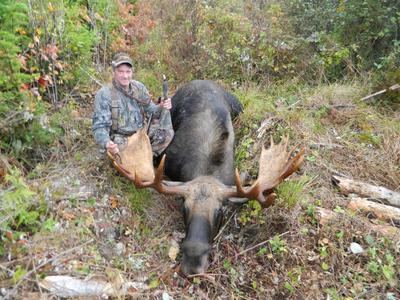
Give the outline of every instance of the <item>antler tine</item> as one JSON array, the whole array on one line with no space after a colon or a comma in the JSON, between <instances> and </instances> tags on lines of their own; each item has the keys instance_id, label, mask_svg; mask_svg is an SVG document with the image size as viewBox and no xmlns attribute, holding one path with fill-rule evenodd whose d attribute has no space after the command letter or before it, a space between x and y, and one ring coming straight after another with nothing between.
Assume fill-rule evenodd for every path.
<instances>
[{"instance_id":1,"label":"antler tine","mask_svg":"<svg viewBox=\"0 0 400 300\"><path fill-rule=\"evenodd\" d=\"M113 155L108 151L107 150L107 155L108 155L112 162L112 163L119 172L121 174L127 178L132 181L135 181L135 176L133 175L127 170L118 163Z\"/></svg>"},{"instance_id":2,"label":"antler tine","mask_svg":"<svg viewBox=\"0 0 400 300\"><path fill-rule=\"evenodd\" d=\"M177 185L173 186L169 186L165 184L163 178L166 155L164 154L158 167L156 171L155 178L153 184L150 186L156 189L159 193L166 194L170 194L185 195L188 193L188 189L186 184L184 183Z\"/></svg>"},{"instance_id":3,"label":"antler tine","mask_svg":"<svg viewBox=\"0 0 400 300\"><path fill-rule=\"evenodd\" d=\"M235 180L236 188L236 192L238 196L241 196L245 194L245 192L241 183L240 176L238 169L236 167L235 172Z\"/></svg>"},{"instance_id":4,"label":"antler tine","mask_svg":"<svg viewBox=\"0 0 400 300\"><path fill-rule=\"evenodd\" d=\"M242 185L241 182L239 173L237 169L235 169L235 187L231 186L232 187L225 187L227 188L226 192L225 197L230 198L247 198L248 200L235 200L231 202L239 203L243 203L247 201L250 199L257 199L260 203L264 204L265 200L264 195L260 191L259 184L256 180L256 183L254 184L249 188L245 190Z\"/></svg>"},{"instance_id":5,"label":"antler tine","mask_svg":"<svg viewBox=\"0 0 400 300\"><path fill-rule=\"evenodd\" d=\"M136 174L135 179L136 177L135 184L136 186L140 185L140 187L152 187L161 193L166 193L165 189L166 185L163 184L164 171L165 159L166 155L164 154L159 165L158 165L154 179L152 182L147 182L145 183L140 180Z\"/></svg>"},{"instance_id":6,"label":"antler tine","mask_svg":"<svg viewBox=\"0 0 400 300\"><path fill-rule=\"evenodd\" d=\"M158 167L156 171L156 173L154 181L154 186L157 191L162 192L165 190L163 185L162 182L164 172L164 168L166 155L164 154Z\"/></svg>"},{"instance_id":7,"label":"antler tine","mask_svg":"<svg viewBox=\"0 0 400 300\"><path fill-rule=\"evenodd\" d=\"M297 171L301 164L303 163L304 159L305 148L303 147L289 162L287 165L286 169L284 171L281 176L281 181L292 174Z\"/></svg>"}]
</instances>

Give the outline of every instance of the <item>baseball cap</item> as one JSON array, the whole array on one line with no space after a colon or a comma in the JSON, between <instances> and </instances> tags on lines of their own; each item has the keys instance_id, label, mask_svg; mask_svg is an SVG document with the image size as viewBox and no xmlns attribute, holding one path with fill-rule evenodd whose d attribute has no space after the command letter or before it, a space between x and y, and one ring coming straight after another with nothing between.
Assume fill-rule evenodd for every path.
<instances>
[{"instance_id":1,"label":"baseball cap","mask_svg":"<svg viewBox=\"0 0 400 300\"><path fill-rule=\"evenodd\" d=\"M114 69L123 64L127 64L131 66L129 67L133 67L132 59L130 58L128 54L124 53L117 53L114 57L111 64L112 64L112 68Z\"/></svg>"}]
</instances>

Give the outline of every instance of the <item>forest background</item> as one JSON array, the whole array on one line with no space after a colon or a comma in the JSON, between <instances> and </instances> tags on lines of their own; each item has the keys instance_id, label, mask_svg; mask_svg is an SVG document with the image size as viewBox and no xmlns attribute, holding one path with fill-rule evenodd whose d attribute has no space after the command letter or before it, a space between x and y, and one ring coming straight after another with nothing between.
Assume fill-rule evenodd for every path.
<instances>
[{"instance_id":1,"label":"forest background","mask_svg":"<svg viewBox=\"0 0 400 300\"><path fill-rule=\"evenodd\" d=\"M240 1L210 0L159 1L87 0L0 0L0 171L2 206L0 211L2 240L0 255L7 255L11 244L21 235L28 236L53 227L57 220L44 201L45 197L25 183L38 178L48 162L60 160L86 142L90 133L90 119L76 121L78 110L91 108L94 93L102 83L110 79L110 61L114 52L125 51L131 55L135 64L135 77L144 83L155 97L161 94L161 75L166 73L172 90L193 79L213 79L235 93L246 107L238 135L241 139L236 158L238 166L249 167L248 159L255 132L268 111L274 111L281 105L290 112L301 100L299 95L323 93L324 86L331 90L347 84L357 88L350 101L357 101L364 96L400 83L400 2L396 0L377 1L371 0L285 0L281 1L267 0ZM397 91L389 91L369 104L381 119L395 120L389 124L390 140L394 140L399 131L398 117L399 95ZM385 136L373 128L367 116L363 118L353 139L370 147L384 147ZM319 120L331 114L329 103L321 102L310 117L318 120L313 126L313 133L321 134L323 125ZM17 282L27 274L30 267L15 263L3 276ZM391 282L386 290L393 289L393 282L399 279L393 265L388 258L379 278ZM298 282L294 279L281 287L285 292L295 295ZM396 190L399 186L398 178L389 178L380 182ZM278 134L288 133L295 138L297 133L284 126L278 127ZM290 114L285 124L306 116ZM307 160L312 163L319 156L314 152ZM390 170L398 171L397 159ZM11 238L2 233L12 232ZM334 296L336 291L328 290Z\"/></svg>"},{"instance_id":2,"label":"forest background","mask_svg":"<svg viewBox=\"0 0 400 300\"><path fill-rule=\"evenodd\" d=\"M62 132L58 112L66 106L73 106L82 101L82 93L94 91L107 73L112 54L118 51L125 51L132 55L136 64L137 77L147 85L152 93L160 94L160 74L167 74L171 84L176 86L193 79L206 78L215 79L234 89L246 85L253 85L267 89L271 85L287 85L289 89L300 85L315 85L353 79L357 78L366 82L365 92L378 90L396 83L400 80L400 54L398 1L363 1L359 0L343 1L186 1L180 2L156 1L12 1L3 0L0 6L1 39L0 48L0 80L1 148L3 154L13 156L29 168L39 160ZM43 118L44 114L50 117L46 125Z\"/></svg>"}]
</instances>

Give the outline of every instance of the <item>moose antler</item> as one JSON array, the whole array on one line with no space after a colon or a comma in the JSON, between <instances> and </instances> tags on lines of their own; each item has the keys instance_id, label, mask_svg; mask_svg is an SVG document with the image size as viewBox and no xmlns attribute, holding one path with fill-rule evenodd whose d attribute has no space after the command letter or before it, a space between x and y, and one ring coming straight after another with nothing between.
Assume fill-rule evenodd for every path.
<instances>
[{"instance_id":1,"label":"moose antler","mask_svg":"<svg viewBox=\"0 0 400 300\"><path fill-rule=\"evenodd\" d=\"M187 187L184 183L176 182L172 183L174 186L168 185L169 182L163 180L164 167L165 163L165 153L155 173L154 180L148 181L142 181L141 177L137 172L137 170L128 170L118 162L118 158L107 150L107 154L111 160L113 165L119 172L122 175L134 183L137 188L145 188L149 187L153 188L159 192L165 194L171 194L186 195L187 191Z\"/></svg>"},{"instance_id":2,"label":"moose antler","mask_svg":"<svg viewBox=\"0 0 400 300\"><path fill-rule=\"evenodd\" d=\"M273 191L284 179L296 171L300 166L304 159L304 147L296 155L291 158L295 148L289 152L287 151L288 143L288 137L286 137L278 144L275 145L271 136L271 146L267 149L263 147L260 158L258 178L252 186L248 187L243 187L240 181L238 170L236 168L235 177L236 186L227 186L223 194L233 202L240 203L246 202L250 199L256 199L264 206L270 206L273 202L276 196ZM189 183L171 182L163 180L164 167L165 163L165 154L163 157L155 173L153 168L149 180L149 176L142 177L143 171L140 169L142 165L138 165L134 163L125 166L122 159L120 161L113 155L109 152L107 152L115 168L124 176L134 183L137 188L145 188L150 187L164 194L170 194L187 195ZM121 156L129 156L128 152L138 148L133 143L128 140L128 145L132 145L130 150L127 148L122 151ZM147 137L147 140L140 140L146 145L144 150L152 149ZM151 162L147 162L144 166L148 169L153 167ZM139 155L134 158L140 160ZM232 198L241 198L234 200Z\"/></svg>"},{"instance_id":3,"label":"moose antler","mask_svg":"<svg viewBox=\"0 0 400 300\"><path fill-rule=\"evenodd\" d=\"M237 169L235 173L236 191L230 190L227 196L251 199L256 199L265 206L270 206L273 202L275 198L273 191L284 179L296 171L300 166L304 159L304 148L301 149L294 157L290 158L295 149L289 152L287 151L288 141L288 137L286 137L278 144L275 145L271 136L271 146L267 149L263 147L260 159L258 178L254 184L247 188L243 188L240 181L239 173ZM236 203L240 201L232 201ZM265 193L267 197L264 196Z\"/></svg>"}]
</instances>

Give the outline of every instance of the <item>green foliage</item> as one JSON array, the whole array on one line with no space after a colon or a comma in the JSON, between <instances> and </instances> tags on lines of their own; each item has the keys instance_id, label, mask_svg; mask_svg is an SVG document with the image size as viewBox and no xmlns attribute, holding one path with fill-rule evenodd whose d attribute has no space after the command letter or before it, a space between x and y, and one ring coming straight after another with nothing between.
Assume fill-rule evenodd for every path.
<instances>
[{"instance_id":1,"label":"green foliage","mask_svg":"<svg viewBox=\"0 0 400 300\"><path fill-rule=\"evenodd\" d=\"M42 228L45 230L49 231L53 231L57 222L56 221L56 220L51 217L49 218L43 223Z\"/></svg>"},{"instance_id":2,"label":"green foliage","mask_svg":"<svg viewBox=\"0 0 400 300\"><path fill-rule=\"evenodd\" d=\"M148 205L150 200L151 200L151 194L149 190L145 189L136 189L134 185L130 184L127 188L128 198L129 203L131 204L131 208L135 211L139 213L143 212L144 208Z\"/></svg>"},{"instance_id":3,"label":"green foliage","mask_svg":"<svg viewBox=\"0 0 400 300\"><path fill-rule=\"evenodd\" d=\"M28 7L23 3L5 0L0 3L0 57L0 98L7 99L11 99L19 94L19 89L24 82L30 79L32 75L26 74L20 71L23 63L18 55L23 51L23 48L27 46L27 39L24 34L29 26L27 17Z\"/></svg>"},{"instance_id":4,"label":"green foliage","mask_svg":"<svg viewBox=\"0 0 400 300\"><path fill-rule=\"evenodd\" d=\"M245 124L250 127L254 124L258 125L267 112L274 112L275 110L274 103L272 97L254 87L251 87L246 89L239 89L235 91L235 95L239 98L244 108L244 112L241 116L241 118Z\"/></svg>"},{"instance_id":5,"label":"green foliage","mask_svg":"<svg viewBox=\"0 0 400 300\"><path fill-rule=\"evenodd\" d=\"M46 115L50 114L50 103L60 108L72 98L68 95L79 86L86 86L93 76L93 62L108 64L109 54L109 43L120 35L111 35L116 26L122 22L117 16L116 2L103 0L97 1L64 1L58 0L50 2L42 1L20 1L16 3L7 0L1 2L0 7L0 115L0 149L6 153L13 155L27 164L44 158L46 150L52 147L60 136L65 133L62 129L63 124L52 123L48 124Z\"/></svg>"},{"instance_id":6,"label":"green foliage","mask_svg":"<svg viewBox=\"0 0 400 300\"><path fill-rule=\"evenodd\" d=\"M203 76L211 78L216 78L227 79L237 81L242 81L245 70L250 59L250 53L249 42L251 38L251 24L248 19L241 15L227 11L225 7L209 7L204 10L205 17L204 22L199 29L198 35L204 47L199 47L200 56L202 57Z\"/></svg>"},{"instance_id":7,"label":"green foliage","mask_svg":"<svg viewBox=\"0 0 400 300\"><path fill-rule=\"evenodd\" d=\"M400 15L397 8L398 4L397 0L385 1L361 0L339 1L328 0L320 1L309 0L305 1L293 0L284 2L285 9L290 17L290 21L295 29L297 35L307 43L306 47L314 53L314 58L309 57L309 65L320 70L324 78L337 79L347 74L353 74L358 71L376 69L383 73L397 69L400 64L398 53L398 32Z\"/></svg>"},{"instance_id":8,"label":"green foliage","mask_svg":"<svg viewBox=\"0 0 400 300\"><path fill-rule=\"evenodd\" d=\"M303 268L301 267L297 267L292 269L287 273L288 281L285 282L284 286L290 293L294 293L296 289L296 287L300 284L301 280L301 276L303 272Z\"/></svg>"},{"instance_id":9,"label":"green foliage","mask_svg":"<svg viewBox=\"0 0 400 300\"><path fill-rule=\"evenodd\" d=\"M44 208L43 204L38 202L36 198L36 193L27 186L18 170L11 170L10 174L7 174L5 178L7 186L7 188L0 192L0 198L2 199L0 213L0 220L1 218L0 229L3 231L12 229L19 230L24 230L28 232L34 232L38 230L40 226L39 217Z\"/></svg>"},{"instance_id":10,"label":"green foliage","mask_svg":"<svg viewBox=\"0 0 400 300\"><path fill-rule=\"evenodd\" d=\"M360 142L368 145L379 146L381 143L381 137L376 135L372 133L359 133L358 135L357 133L357 138L358 138Z\"/></svg>"},{"instance_id":11,"label":"green foliage","mask_svg":"<svg viewBox=\"0 0 400 300\"><path fill-rule=\"evenodd\" d=\"M278 196L286 207L291 208L300 200L301 200L304 195L304 191L305 187L309 181L310 180L308 176L303 176L297 180L292 179L284 182L279 185L277 189L277 194Z\"/></svg>"},{"instance_id":12,"label":"green foliage","mask_svg":"<svg viewBox=\"0 0 400 300\"><path fill-rule=\"evenodd\" d=\"M254 144L254 140L250 137L246 138L241 140L243 141L236 147L235 154L235 160L237 165L239 166L243 165L241 164L246 161L250 155L250 147Z\"/></svg>"},{"instance_id":13,"label":"green foliage","mask_svg":"<svg viewBox=\"0 0 400 300\"><path fill-rule=\"evenodd\" d=\"M27 272L27 270L20 265L17 265L14 272L12 279L14 283L14 284L18 282Z\"/></svg>"},{"instance_id":14,"label":"green foliage","mask_svg":"<svg viewBox=\"0 0 400 300\"><path fill-rule=\"evenodd\" d=\"M42 111L41 107L33 97L28 93L22 91L24 82L28 82L37 75L34 73L29 74L23 71L25 60L20 54L26 49L29 41L26 36L26 32L29 26L27 15L28 9L26 5L22 3L14 3L11 1L3 1L0 5L0 34L1 38L0 43L0 116L0 148L7 153L13 151L17 153L22 151L25 143L27 143L27 147L33 147L33 141L40 130L36 130L39 122L38 117Z\"/></svg>"},{"instance_id":15,"label":"green foliage","mask_svg":"<svg viewBox=\"0 0 400 300\"><path fill-rule=\"evenodd\" d=\"M285 241L281 239L279 235L275 235L272 239L269 240L269 243L271 247L272 253L278 255L282 253L287 253L288 251Z\"/></svg>"},{"instance_id":16,"label":"green foliage","mask_svg":"<svg viewBox=\"0 0 400 300\"><path fill-rule=\"evenodd\" d=\"M239 218L239 221L244 225L248 223L264 224L265 222L263 219L263 209L261 205L258 201L254 200L250 200L246 205L241 211Z\"/></svg>"}]
</instances>

